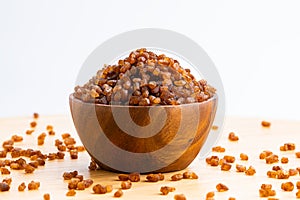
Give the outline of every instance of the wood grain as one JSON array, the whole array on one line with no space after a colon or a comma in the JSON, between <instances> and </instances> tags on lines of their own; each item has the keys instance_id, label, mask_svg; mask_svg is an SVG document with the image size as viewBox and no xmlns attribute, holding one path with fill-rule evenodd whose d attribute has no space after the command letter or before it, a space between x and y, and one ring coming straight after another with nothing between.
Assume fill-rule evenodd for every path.
<instances>
[{"instance_id":1,"label":"wood grain","mask_svg":"<svg viewBox=\"0 0 300 200\"><path fill-rule=\"evenodd\" d=\"M219 167L214 168L206 165L205 161L197 159L187 168L194 171L198 174L199 179L195 180L184 180L176 182L170 181L170 176L175 173L165 173L166 180L156 183L147 183L143 174L141 182L133 183L132 189L125 191L122 199L173 199L173 195L182 193L186 195L187 199L204 199L207 192L212 191L216 191L215 186L218 183L223 183L229 187L229 191L221 193L216 192L215 199L227 199L231 196L237 199L259 199L258 191L262 183L272 183L277 193L276 197L283 199L295 199L296 189L292 192L283 192L280 188L281 183L288 180L277 180L267 178L266 172L271 169L273 165L268 165L262 160L258 158L260 152L264 150L270 150L279 155L279 157L286 156L290 160L288 164L274 164L283 166L286 169L300 167L300 160L295 157L294 151L290 152L279 152L279 146L287 142L294 142L296 145L296 150L300 152L300 123L297 121L271 120L272 124L270 128L265 128L261 127L260 123L262 119L256 119L231 117L226 119L226 122L221 139L216 143L226 148L226 153L213 153L210 155L217 155L221 157L224 155L232 155L236 157L235 163L255 166L257 173L253 176L247 176L235 172L234 164L233 168L227 172L221 171ZM78 191L75 197L66 197L67 187L67 182L63 181L62 174L66 171L77 170L87 178L92 178L96 183L105 184L113 184L115 190L120 187L120 182L116 180L117 174L105 171L88 171L88 166L90 159L89 155L85 152L79 154L79 160L71 160L67 153L64 160L60 161L48 161L45 166L38 169L32 174L26 174L22 171L14 171L9 175L0 175L0 179L7 177L13 178L10 191L6 192L0 192L0 199L10 200L11 199L43 199L43 193L50 193L52 199L113 199L113 193L101 195L93 194L91 187L83 191ZM24 141L16 144L18 147L40 149L43 153L56 152L54 140L60 137L63 132L69 132L75 137L78 143L80 142L72 123L71 116L42 116L38 121L38 125L35 132L31 135L26 135L25 132L29 127L29 123L32 121L32 117L24 117L0 119L0 140L3 141L10 138L12 134L18 134L24 136ZM47 136L43 146L38 146L36 141L37 135L44 131L48 124L52 124L57 135L53 136ZM41 185L40 189L36 191L30 191L18 192L17 187L23 181L27 184L32 180L40 181ZM166 196L160 195L159 191L160 187L166 185L176 187L176 191ZM230 131L234 131L241 139L237 142L232 142L228 141L227 136ZM241 161L238 156L242 152L249 155L249 161ZM300 180L299 175L289 178L294 183ZM7 158L11 159L8 154Z\"/></svg>"}]
</instances>

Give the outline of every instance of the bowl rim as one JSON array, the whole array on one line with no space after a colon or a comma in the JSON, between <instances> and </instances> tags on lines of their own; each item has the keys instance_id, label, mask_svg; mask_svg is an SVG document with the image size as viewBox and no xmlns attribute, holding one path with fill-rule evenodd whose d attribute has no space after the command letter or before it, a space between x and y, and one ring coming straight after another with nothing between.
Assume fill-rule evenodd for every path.
<instances>
[{"instance_id":1,"label":"bowl rim","mask_svg":"<svg viewBox=\"0 0 300 200\"><path fill-rule=\"evenodd\" d=\"M206 104L212 101L216 101L218 99L218 95L215 93L213 96L206 100L201 102L192 103L175 105L160 105L152 106L154 105L146 106L141 106L127 105L107 104L97 104L90 102L84 102L83 100L79 99L74 96L74 93L71 93L69 96L69 100L70 102L74 102L74 101L78 102L82 104L88 104L93 105L99 107L107 107L124 108L151 108L155 107L166 108L170 108L177 107L177 108L190 106L194 106L199 105Z\"/></svg>"}]
</instances>

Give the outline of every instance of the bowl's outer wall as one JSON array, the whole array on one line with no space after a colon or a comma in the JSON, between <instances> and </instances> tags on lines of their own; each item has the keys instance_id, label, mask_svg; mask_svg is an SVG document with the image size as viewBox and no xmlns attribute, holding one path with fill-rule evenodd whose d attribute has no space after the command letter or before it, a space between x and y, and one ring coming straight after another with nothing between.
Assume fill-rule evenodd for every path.
<instances>
[{"instance_id":1,"label":"bowl's outer wall","mask_svg":"<svg viewBox=\"0 0 300 200\"><path fill-rule=\"evenodd\" d=\"M218 99L216 95L211 99L201 103L187 104L180 106L156 106L151 112L151 120L149 116L149 107L131 106L115 106L112 111L112 106L90 103L86 103L70 95L69 101L74 124L78 134L83 144L91 156L98 164L101 168L112 171L127 172L138 171L142 173L149 173L149 171L138 170L144 168L136 165L136 160L129 158L128 162L119 163L119 156L125 156L113 150L115 148L103 148L102 141L99 136L104 134L112 144L128 152L137 153L145 153L158 151L167 145L172 143L173 140L179 132L180 126L184 127L184 133L180 140L176 140L176 145L172 144L173 147L171 151L158 154L150 154L148 161L145 165L157 162L158 166L163 166L151 172L167 172L181 170L187 167L195 158L203 146L210 131L216 112ZM118 119L124 119L125 124L128 116L122 113L128 113L128 110L133 121L140 126L146 126L150 123L158 123L161 119L162 112L165 112L167 117L161 130L156 134L150 137L144 138L140 138L124 132L116 123L113 114L118 113ZM117 165L126 165L126 171L114 168L101 161L101 157L105 154L110 155L111 159L110 161ZM182 119L182 113L188 113L184 115L185 119ZM184 148L187 143L189 144L188 148ZM198 116L201 112L201 117ZM142 129L147 132L148 130Z\"/></svg>"}]
</instances>

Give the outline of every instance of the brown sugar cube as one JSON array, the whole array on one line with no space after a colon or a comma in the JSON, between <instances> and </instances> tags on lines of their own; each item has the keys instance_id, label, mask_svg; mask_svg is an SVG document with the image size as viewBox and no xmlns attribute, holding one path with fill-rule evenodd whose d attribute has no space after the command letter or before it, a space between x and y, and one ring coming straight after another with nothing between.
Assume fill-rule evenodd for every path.
<instances>
[{"instance_id":1,"label":"brown sugar cube","mask_svg":"<svg viewBox=\"0 0 300 200\"><path fill-rule=\"evenodd\" d=\"M120 181L125 181L129 180L129 175L125 174L120 174L119 173L118 178Z\"/></svg>"},{"instance_id":2,"label":"brown sugar cube","mask_svg":"<svg viewBox=\"0 0 300 200\"><path fill-rule=\"evenodd\" d=\"M174 200L186 200L186 198L184 194L178 194L174 195Z\"/></svg>"},{"instance_id":3,"label":"brown sugar cube","mask_svg":"<svg viewBox=\"0 0 300 200\"><path fill-rule=\"evenodd\" d=\"M85 147L83 146L76 146L76 148L78 152L82 152L85 151Z\"/></svg>"},{"instance_id":4,"label":"brown sugar cube","mask_svg":"<svg viewBox=\"0 0 300 200\"><path fill-rule=\"evenodd\" d=\"M79 179L79 181L83 181L83 175L77 175L73 178Z\"/></svg>"},{"instance_id":5,"label":"brown sugar cube","mask_svg":"<svg viewBox=\"0 0 300 200\"><path fill-rule=\"evenodd\" d=\"M271 164L276 163L279 161L278 155L273 154L271 155L266 157L265 160L267 164Z\"/></svg>"},{"instance_id":6,"label":"brown sugar cube","mask_svg":"<svg viewBox=\"0 0 300 200\"><path fill-rule=\"evenodd\" d=\"M218 126L214 125L212 125L211 129L214 130L218 130Z\"/></svg>"},{"instance_id":7,"label":"brown sugar cube","mask_svg":"<svg viewBox=\"0 0 300 200\"><path fill-rule=\"evenodd\" d=\"M130 180L126 181L122 181L121 186L122 189L130 189L132 185L132 184Z\"/></svg>"},{"instance_id":8,"label":"brown sugar cube","mask_svg":"<svg viewBox=\"0 0 300 200\"><path fill-rule=\"evenodd\" d=\"M212 159L216 159L219 160L219 157L217 156L209 156L211 157L207 157L206 160L207 164L210 164L210 162Z\"/></svg>"},{"instance_id":9,"label":"brown sugar cube","mask_svg":"<svg viewBox=\"0 0 300 200\"><path fill-rule=\"evenodd\" d=\"M191 171L187 171L183 173L183 179L198 179L198 176L195 172Z\"/></svg>"},{"instance_id":10,"label":"brown sugar cube","mask_svg":"<svg viewBox=\"0 0 300 200\"><path fill-rule=\"evenodd\" d=\"M47 157L49 161L50 160L55 160L56 158L56 153L49 153Z\"/></svg>"},{"instance_id":11,"label":"brown sugar cube","mask_svg":"<svg viewBox=\"0 0 300 200\"><path fill-rule=\"evenodd\" d=\"M237 199L233 197L229 197L228 200L235 200Z\"/></svg>"},{"instance_id":12,"label":"brown sugar cube","mask_svg":"<svg viewBox=\"0 0 300 200\"><path fill-rule=\"evenodd\" d=\"M236 168L237 172L245 172L246 170L246 166L241 165L237 164L236 163Z\"/></svg>"},{"instance_id":13,"label":"brown sugar cube","mask_svg":"<svg viewBox=\"0 0 300 200\"><path fill-rule=\"evenodd\" d=\"M51 194L47 193L43 195L44 200L50 200L50 195Z\"/></svg>"},{"instance_id":14,"label":"brown sugar cube","mask_svg":"<svg viewBox=\"0 0 300 200\"><path fill-rule=\"evenodd\" d=\"M30 127L33 128L35 128L37 126L37 122L33 121L30 123Z\"/></svg>"},{"instance_id":15,"label":"brown sugar cube","mask_svg":"<svg viewBox=\"0 0 300 200\"><path fill-rule=\"evenodd\" d=\"M295 147L295 143L286 143L283 145L287 147L285 148L290 151L291 151L295 150L296 146Z\"/></svg>"},{"instance_id":16,"label":"brown sugar cube","mask_svg":"<svg viewBox=\"0 0 300 200\"><path fill-rule=\"evenodd\" d=\"M13 158L17 158L21 156L21 149L19 148L13 148L11 151L11 157Z\"/></svg>"},{"instance_id":17,"label":"brown sugar cube","mask_svg":"<svg viewBox=\"0 0 300 200\"><path fill-rule=\"evenodd\" d=\"M271 123L267 121L262 121L261 124L263 127L270 127L271 125Z\"/></svg>"},{"instance_id":18,"label":"brown sugar cube","mask_svg":"<svg viewBox=\"0 0 300 200\"><path fill-rule=\"evenodd\" d=\"M290 176L294 176L298 174L298 170L294 169L289 169L289 174Z\"/></svg>"},{"instance_id":19,"label":"brown sugar cube","mask_svg":"<svg viewBox=\"0 0 300 200\"><path fill-rule=\"evenodd\" d=\"M288 157L282 157L281 160L282 165L283 164L287 164L289 161Z\"/></svg>"},{"instance_id":20,"label":"brown sugar cube","mask_svg":"<svg viewBox=\"0 0 300 200\"><path fill-rule=\"evenodd\" d=\"M37 140L37 144L40 145L44 145L45 138L45 134L44 136L45 133L43 133L39 135Z\"/></svg>"},{"instance_id":21,"label":"brown sugar cube","mask_svg":"<svg viewBox=\"0 0 300 200\"><path fill-rule=\"evenodd\" d=\"M235 161L235 157L233 156L226 155L222 158L228 163L234 163Z\"/></svg>"},{"instance_id":22,"label":"brown sugar cube","mask_svg":"<svg viewBox=\"0 0 300 200\"><path fill-rule=\"evenodd\" d=\"M276 195L276 191L274 190L269 190L268 193L269 196L275 196Z\"/></svg>"},{"instance_id":23,"label":"brown sugar cube","mask_svg":"<svg viewBox=\"0 0 300 200\"><path fill-rule=\"evenodd\" d=\"M70 150L70 155L71 159L78 159L78 151L76 150Z\"/></svg>"},{"instance_id":24,"label":"brown sugar cube","mask_svg":"<svg viewBox=\"0 0 300 200\"><path fill-rule=\"evenodd\" d=\"M70 150L74 150L79 151L77 149L74 145L70 144L71 145L66 145L66 147L70 152Z\"/></svg>"},{"instance_id":25,"label":"brown sugar cube","mask_svg":"<svg viewBox=\"0 0 300 200\"><path fill-rule=\"evenodd\" d=\"M99 184L95 184L97 185L93 186L93 190L95 194L105 194L107 192L106 187L103 186Z\"/></svg>"},{"instance_id":26,"label":"brown sugar cube","mask_svg":"<svg viewBox=\"0 0 300 200\"><path fill-rule=\"evenodd\" d=\"M90 170L97 170L98 168L98 164L93 160L91 160L89 165L88 168Z\"/></svg>"},{"instance_id":27,"label":"brown sugar cube","mask_svg":"<svg viewBox=\"0 0 300 200\"><path fill-rule=\"evenodd\" d=\"M32 129L28 130L27 129L25 133L28 135L30 135L35 131Z\"/></svg>"},{"instance_id":28,"label":"brown sugar cube","mask_svg":"<svg viewBox=\"0 0 300 200\"><path fill-rule=\"evenodd\" d=\"M5 145L3 145L3 147L4 151L11 152L12 149L14 148L13 145L7 144Z\"/></svg>"},{"instance_id":29,"label":"brown sugar cube","mask_svg":"<svg viewBox=\"0 0 300 200\"><path fill-rule=\"evenodd\" d=\"M160 193L161 191L162 195L166 195L170 192L174 192L176 190L175 187L163 186L160 188Z\"/></svg>"},{"instance_id":30,"label":"brown sugar cube","mask_svg":"<svg viewBox=\"0 0 300 200\"><path fill-rule=\"evenodd\" d=\"M18 135L14 135L11 137L11 141L12 140L15 142L19 142L23 141L23 137Z\"/></svg>"},{"instance_id":31,"label":"brown sugar cube","mask_svg":"<svg viewBox=\"0 0 300 200\"><path fill-rule=\"evenodd\" d=\"M24 167L25 173L33 173L35 169L34 167L28 164L27 165L26 163Z\"/></svg>"},{"instance_id":32,"label":"brown sugar cube","mask_svg":"<svg viewBox=\"0 0 300 200\"><path fill-rule=\"evenodd\" d=\"M295 152L296 158L300 158L300 152L296 152L296 154Z\"/></svg>"},{"instance_id":33,"label":"brown sugar cube","mask_svg":"<svg viewBox=\"0 0 300 200\"><path fill-rule=\"evenodd\" d=\"M288 172L284 170L278 170L277 173L277 179L288 179L290 177L289 172Z\"/></svg>"},{"instance_id":34,"label":"brown sugar cube","mask_svg":"<svg viewBox=\"0 0 300 200\"><path fill-rule=\"evenodd\" d=\"M223 158L219 160L219 165L221 166L225 163L227 163L225 159Z\"/></svg>"},{"instance_id":35,"label":"brown sugar cube","mask_svg":"<svg viewBox=\"0 0 300 200\"><path fill-rule=\"evenodd\" d=\"M2 175L6 175L11 173L10 172L7 168L3 167L1 167L0 170Z\"/></svg>"},{"instance_id":36,"label":"brown sugar cube","mask_svg":"<svg viewBox=\"0 0 300 200\"><path fill-rule=\"evenodd\" d=\"M7 140L2 143L2 146L5 150L5 148L10 146L13 147L14 143L14 141L12 140Z\"/></svg>"},{"instance_id":37,"label":"brown sugar cube","mask_svg":"<svg viewBox=\"0 0 300 200\"><path fill-rule=\"evenodd\" d=\"M46 133L42 132L44 133L41 133L39 136L38 134L38 139L45 139L46 135Z\"/></svg>"},{"instance_id":38,"label":"brown sugar cube","mask_svg":"<svg viewBox=\"0 0 300 200\"><path fill-rule=\"evenodd\" d=\"M267 153L264 152L260 153L259 158L261 159L265 159L266 158L266 154Z\"/></svg>"},{"instance_id":39,"label":"brown sugar cube","mask_svg":"<svg viewBox=\"0 0 300 200\"><path fill-rule=\"evenodd\" d=\"M283 170L281 166L274 166L273 165L272 170L276 171L281 170Z\"/></svg>"},{"instance_id":40,"label":"brown sugar cube","mask_svg":"<svg viewBox=\"0 0 300 200\"><path fill-rule=\"evenodd\" d=\"M33 112L33 117L34 119L38 119L39 118L39 114L35 112L34 114Z\"/></svg>"},{"instance_id":41,"label":"brown sugar cube","mask_svg":"<svg viewBox=\"0 0 300 200\"><path fill-rule=\"evenodd\" d=\"M210 156L212 157L207 157L206 159L206 163L212 166L218 166L219 164L219 157L217 156Z\"/></svg>"},{"instance_id":42,"label":"brown sugar cube","mask_svg":"<svg viewBox=\"0 0 300 200\"><path fill-rule=\"evenodd\" d=\"M55 135L55 131L51 130L52 131L48 131L48 135L52 136Z\"/></svg>"},{"instance_id":43,"label":"brown sugar cube","mask_svg":"<svg viewBox=\"0 0 300 200\"><path fill-rule=\"evenodd\" d=\"M181 174L175 174L171 176L171 180L174 181L178 181L183 179L183 175Z\"/></svg>"},{"instance_id":44,"label":"brown sugar cube","mask_svg":"<svg viewBox=\"0 0 300 200\"><path fill-rule=\"evenodd\" d=\"M105 186L106 188L107 193L108 193L112 192L113 188L113 186L111 185L107 185Z\"/></svg>"},{"instance_id":45,"label":"brown sugar cube","mask_svg":"<svg viewBox=\"0 0 300 200\"><path fill-rule=\"evenodd\" d=\"M255 174L256 172L255 168L252 166L250 166L245 172L246 175L251 176Z\"/></svg>"},{"instance_id":46,"label":"brown sugar cube","mask_svg":"<svg viewBox=\"0 0 300 200\"><path fill-rule=\"evenodd\" d=\"M77 186L80 181L80 179L76 178L72 178L70 182L68 184L68 189L77 189Z\"/></svg>"},{"instance_id":47,"label":"brown sugar cube","mask_svg":"<svg viewBox=\"0 0 300 200\"><path fill-rule=\"evenodd\" d=\"M85 187L85 183L82 181L81 181L77 183L77 185L76 189L79 190L83 190L87 187Z\"/></svg>"},{"instance_id":48,"label":"brown sugar cube","mask_svg":"<svg viewBox=\"0 0 300 200\"><path fill-rule=\"evenodd\" d=\"M296 198L300 198L300 190L298 190L296 194Z\"/></svg>"},{"instance_id":49,"label":"brown sugar cube","mask_svg":"<svg viewBox=\"0 0 300 200\"><path fill-rule=\"evenodd\" d=\"M280 151L287 151L285 148L285 146L280 146Z\"/></svg>"},{"instance_id":50,"label":"brown sugar cube","mask_svg":"<svg viewBox=\"0 0 300 200\"><path fill-rule=\"evenodd\" d=\"M63 140L70 137L72 136L68 133L64 133L61 135Z\"/></svg>"},{"instance_id":51,"label":"brown sugar cube","mask_svg":"<svg viewBox=\"0 0 300 200\"><path fill-rule=\"evenodd\" d=\"M57 152L56 155L56 159L64 159L65 154L62 152Z\"/></svg>"},{"instance_id":52,"label":"brown sugar cube","mask_svg":"<svg viewBox=\"0 0 300 200\"><path fill-rule=\"evenodd\" d=\"M120 189L119 189L114 193L114 197L117 197L118 198L122 196L123 195L123 191Z\"/></svg>"},{"instance_id":53,"label":"brown sugar cube","mask_svg":"<svg viewBox=\"0 0 300 200\"><path fill-rule=\"evenodd\" d=\"M5 178L1 181L4 183L8 183L6 184L10 185L12 181L12 178L10 177L6 177L8 178Z\"/></svg>"},{"instance_id":54,"label":"brown sugar cube","mask_svg":"<svg viewBox=\"0 0 300 200\"><path fill-rule=\"evenodd\" d=\"M76 195L76 191L73 189L72 189L68 190L68 192L66 194L66 196L75 196Z\"/></svg>"},{"instance_id":55,"label":"brown sugar cube","mask_svg":"<svg viewBox=\"0 0 300 200\"><path fill-rule=\"evenodd\" d=\"M165 178L163 174L159 173L157 174L148 174L146 177L147 181L150 182L155 182L164 180L164 178Z\"/></svg>"},{"instance_id":56,"label":"brown sugar cube","mask_svg":"<svg viewBox=\"0 0 300 200\"><path fill-rule=\"evenodd\" d=\"M76 143L75 139L71 137L66 138L64 139L64 143L66 146L71 145L75 145Z\"/></svg>"},{"instance_id":57,"label":"brown sugar cube","mask_svg":"<svg viewBox=\"0 0 300 200\"><path fill-rule=\"evenodd\" d=\"M158 173L159 179L160 181L164 180L164 175L162 173Z\"/></svg>"},{"instance_id":58,"label":"brown sugar cube","mask_svg":"<svg viewBox=\"0 0 300 200\"><path fill-rule=\"evenodd\" d=\"M45 160L40 158L39 158L35 161L37 161L39 166L44 166L45 164Z\"/></svg>"},{"instance_id":59,"label":"brown sugar cube","mask_svg":"<svg viewBox=\"0 0 300 200\"><path fill-rule=\"evenodd\" d=\"M87 180L83 180L83 182L85 186L85 188L86 188L90 187L93 183L93 180L91 179L85 179Z\"/></svg>"},{"instance_id":60,"label":"brown sugar cube","mask_svg":"<svg viewBox=\"0 0 300 200\"><path fill-rule=\"evenodd\" d=\"M0 182L0 192L8 191L10 188L9 184L8 184L4 182Z\"/></svg>"},{"instance_id":61,"label":"brown sugar cube","mask_svg":"<svg viewBox=\"0 0 300 200\"><path fill-rule=\"evenodd\" d=\"M24 168L18 163L11 163L9 167L10 167L10 169L16 170L20 170Z\"/></svg>"},{"instance_id":62,"label":"brown sugar cube","mask_svg":"<svg viewBox=\"0 0 300 200\"><path fill-rule=\"evenodd\" d=\"M24 182L22 182L18 187L18 191L24 191L26 188L26 186Z\"/></svg>"},{"instance_id":63,"label":"brown sugar cube","mask_svg":"<svg viewBox=\"0 0 300 200\"><path fill-rule=\"evenodd\" d=\"M6 166L4 161L2 160L0 160L0 173L1 171L1 167L5 167Z\"/></svg>"},{"instance_id":64,"label":"brown sugar cube","mask_svg":"<svg viewBox=\"0 0 300 200\"><path fill-rule=\"evenodd\" d=\"M63 145L63 142L58 139L56 139L55 142L55 146Z\"/></svg>"},{"instance_id":65,"label":"brown sugar cube","mask_svg":"<svg viewBox=\"0 0 300 200\"><path fill-rule=\"evenodd\" d=\"M13 162L11 160L7 159L6 159L2 162L4 162L4 166L11 166L9 165Z\"/></svg>"},{"instance_id":66,"label":"brown sugar cube","mask_svg":"<svg viewBox=\"0 0 300 200\"><path fill-rule=\"evenodd\" d=\"M161 179L160 178L158 174L150 174L146 176L147 181L150 182L157 182Z\"/></svg>"},{"instance_id":67,"label":"brown sugar cube","mask_svg":"<svg viewBox=\"0 0 300 200\"><path fill-rule=\"evenodd\" d=\"M24 168L23 165L26 164L26 160L22 158L20 158L10 163L16 163L20 165L22 170Z\"/></svg>"},{"instance_id":68,"label":"brown sugar cube","mask_svg":"<svg viewBox=\"0 0 300 200\"><path fill-rule=\"evenodd\" d=\"M218 166L219 164L219 159L213 159L210 161L210 165L213 166Z\"/></svg>"},{"instance_id":69,"label":"brown sugar cube","mask_svg":"<svg viewBox=\"0 0 300 200\"><path fill-rule=\"evenodd\" d=\"M270 178L277 178L277 172L275 171L267 171L267 176Z\"/></svg>"},{"instance_id":70,"label":"brown sugar cube","mask_svg":"<svg viewBox=\"0 0 300 200\"><path fill-rule=\"evenodd\" d=\"M32 161L36 161L38 159L38 155L33 155L31 156L30 157L31 162Z\"/></svg>"},{"instance_id":71,"label":"brown sugar cube","mask_svg":"<svg viewBox=\"0 0 300 200\"><path fill-rule=\"evenodd\" d=\"M76 171L66 172L64 172L63 175L64 180L70 180L78 175L78 171L74 170Z\"/></svg>"},{"instance_id":72,"label":"brown sugar cube","mask_svg":"<svg viewBox=\"0 0 300 200\"><path fill-rule=\"evenodd\" d=\"M169 193L168 186L162 186L160 189L160 191L162 194L163 195L167 195Z\"/></svg>"},{"instance_id":73,"label":"brown sugar cube","mask_svg":"<svg viewBox=\"0 0 300 200\"><path fill-rule=\"evenodd\" d=\"M4 150L0 150L0 158L6 158L7 155L7 151Z\"/></svg>"},{"instance_id":74,"label":"brown sugar cube","mask_svg":"<svg viewBox=\"0 0 300 200\"><path fill-rule=\"evenodd\" d=\"M274 190L272 190L260 189L259 192L260 197L264 197L275 196L276 195L276 191Z\"/></svg>"},{"instance_id":75,"label":"brown sugar cube","mask_svg":"<svg viewBox=\"0 0 300 200\"><path fill-rule=\"evenodd\" d=\"M229 188L225 185L221 183L220 183L216 185L216 188L218 192L223 192L229 190Z\"/></svg>"},{"instance_id":76,"label":"brown sugar cube","mask_svg":"<svg viewBox=\"0 0 300 200\"><path fill-rule=\"evenodd\" d=\"M28 190L37 190L40 186L40 182L31 181L28 185Z\"/></svg>"},{"instance_id":77,"label":"brown sugar cube","mask_svg":"<svg viewBox=\"0 0 300 200\"><path fill-rule=\"evenodd\" d=\"M260 159L264 159L269 156L273 154L273 152L268 150L264 150L260 155L259 157Z\"/></svg>"},{"instance_id":78,"label":"brown sugar cube","mask_svg":"<svg viewBox=\"0 0 300 200\"><path fill-rule=\"evenodd\" d=\"M214 152L218 152L221 153L225 152L225 148L224 148L220 146L216 146L212 148L213 153Z\"/></svg>"},{"instance_id":79,"label":"brown sugar cube","mask_svg":"<svg viewBox=\"0 0 300 200\"><path fill-rule=\"evenodd\" d=\"M262 183L261 188L259 191L260 197L264 197L275 196L276 194L275 190L272 190L272 185L270 184L263 184Z\"/></svg>"},{"instance_id":80,"label":"brown sugar cube","mask_svg":"<svg viewBox=\"0 0 300 200\"><path fill-rule=\"evenodd\" d=\"M206 199L212 199L215 195L215 194L212 190L210 193L209 191L206 195Z\"/></svg>"},{"instance_id":81,"label":"brown sugar cube","mask_svg":"<svg viewBox=\"0 0 300 200\"><path fill-rule=\"evenodd\" d=\"M65 145L58 145L57 148L59 151L66 151L67 149Z\"/></svg>"},{"instance_id":82,"label":"brown sugar cube","mask_svg":"<svg viewBox=\"0 0 300 200\"><path fill-rule=\"evenodd\" d=\"M261 187L261 189L270 190L272 189L272 185L270 184L262 184Z\"/></svg>"},{"instance_id":83,"label":"brown sugar cube","mask_svg":"<svg viewBox=\"0 0 300 200\"><path fill-rule=\"evenodd\" d=\"M128 175L128 179L132 182L139 182L140 180L140 173L134 172L135 173L131 173Z\"/></svg>"},{"instance_id":84,"label":"brown sugar cube","mask_svg":"<svg viewBox=\"0 0 300 200\"><path fill-rule=\"evenodd\" d=\"M229 171L231 168L232 167L231 164L224 162L223 164L222 162L221 169L223 171Z\"/></svg>"},{"instance_id":85,"label":"brown sugar cube","mask_svg":"<svg viewBox=\"0 0 300 200\"><path fill-rule=\"evenodd\" d=\"M297 181L296 184L297 189L300 189L300 181Z\"/></svg>"},{"instance_id":86,"label":"brown sugar cube","mask_svg":"<svg viewBox=\"0 0 300 200\"><path fill-rule=\"evenodd\" d=\"M47 131L52 131L53 130L53 126L51 125L47 125L46 128Z\"/></svg>"},{"instance_id":87,"label":"brown sugar cube","mask_svg":"<svg viewBox=\"0 0 300 200\"><path fill-rule=\"evenodd\" d=\"M285 182L281 184L281 189L285 191L293 191L294 188L294 184L291 182Z\"/></svg>"},{"instance_id":88,"label":"brown sugar cube","mask_svg":"<svg viewBox=\"0 0 300 200\"><path fill-rule=\"evenodd\" d=\"M230 141L238 141L239 139L240 138L236 135L235 134L234 132L230 132L228 138Z\"/></svg>"},{"instance_id":89,"label":"brown sugar cube","mask_svg":"<svg viewBox=\"0 0 300 200\"><path fill-rule=\"evenodd\" d=\"M282 146L280 146L280 151L291 151L295 150L296 147L294 143L286 143Z\"/></svg>"},{"instance_id":90,"label":"brown sugar cube","mask_svg":"<svg viewBox=\"0 0 300 200\"><path fill-rule=\"evenodd\" d=\"M244 161L247 161L248 159L248 155L244 153L241 153L240 155L240 159Z\"/></svg>"}]
</instances>

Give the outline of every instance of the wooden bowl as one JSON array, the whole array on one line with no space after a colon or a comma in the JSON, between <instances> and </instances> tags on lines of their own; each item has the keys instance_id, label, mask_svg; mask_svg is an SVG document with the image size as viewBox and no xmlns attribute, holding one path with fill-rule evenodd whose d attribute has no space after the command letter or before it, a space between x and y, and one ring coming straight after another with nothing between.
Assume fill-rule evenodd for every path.
<instances>
[{"instance_id":1,"label":"wooden bowl","mask_svg":"<svg viewBox=\"0 0 300 200\"><path fill-rule=\"evenodd\" d=\"M102 169L120 172L138 172L142 173L159 172L167 172L181 170L187 167L195 158L204 144L209 133L214 119L217 107L217 94L205 102L172 106L168 105L164 106L144 106L104 105L84 102L75 98L71 93L69 100L73 121L78 134L83 144L90 155Z\"/></svg>"}]
</instances>

